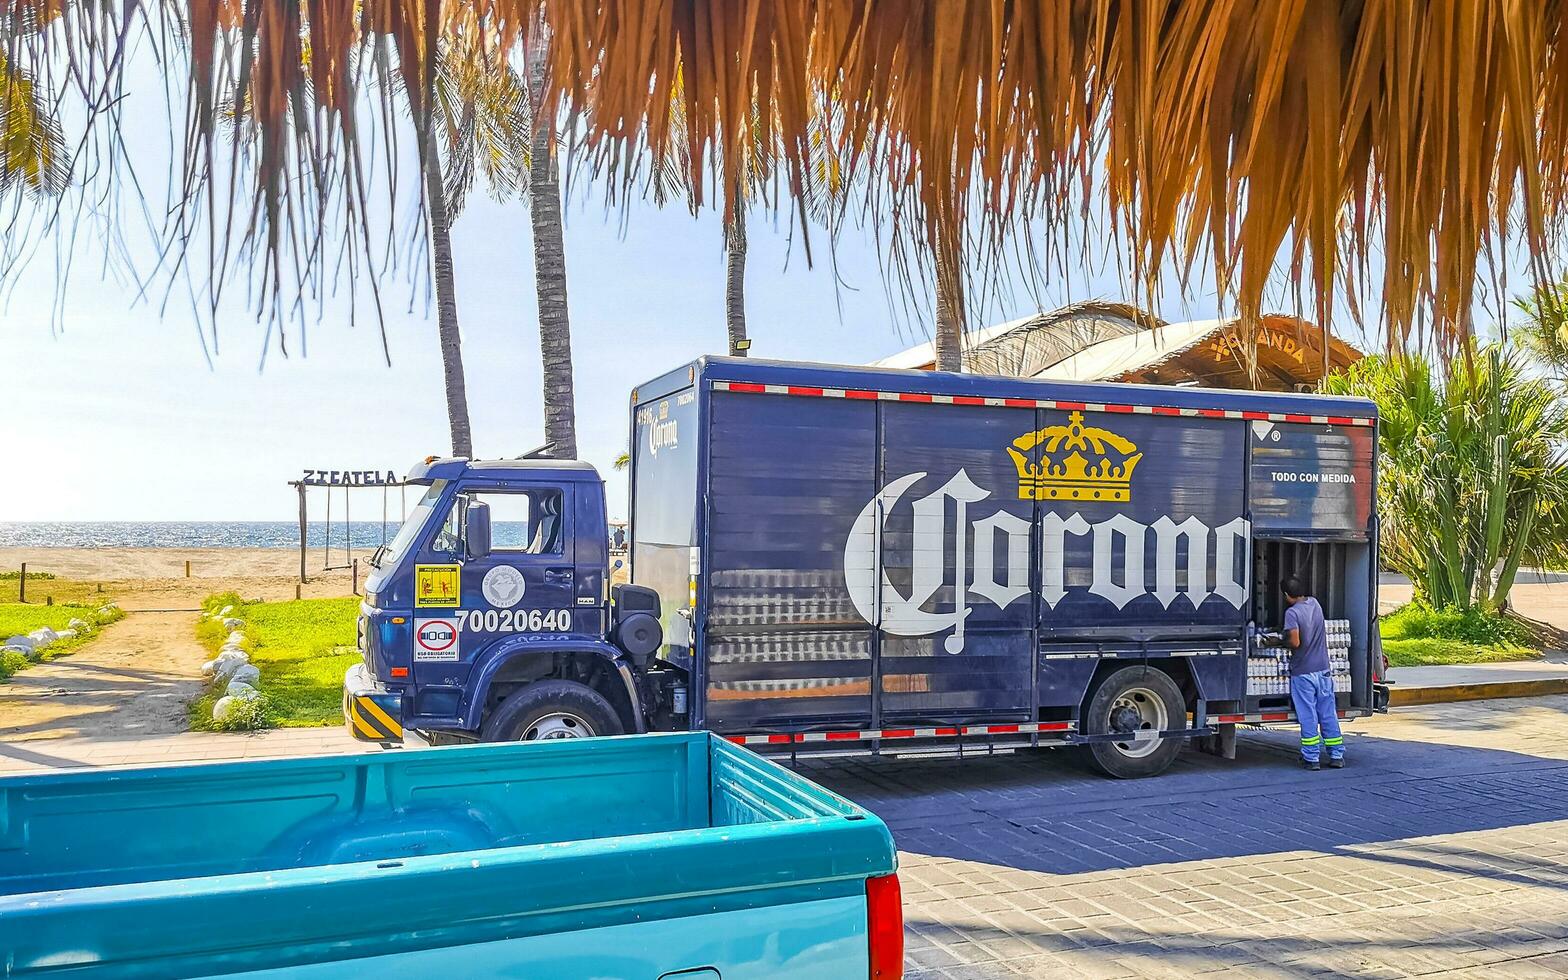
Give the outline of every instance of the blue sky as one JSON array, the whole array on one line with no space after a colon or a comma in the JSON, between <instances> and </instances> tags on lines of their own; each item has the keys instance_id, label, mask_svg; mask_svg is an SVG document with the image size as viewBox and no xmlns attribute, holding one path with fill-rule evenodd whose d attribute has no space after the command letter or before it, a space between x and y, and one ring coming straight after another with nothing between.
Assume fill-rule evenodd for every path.
<instances>
[{"instance_id":1,"label":"blue sky","mask_svg":"<svg viewBox=\"0 0 1568 980\"><path fill-rule=\"evenodd\" d=\"M163 317L123 282L101 279L90 252L80 254L59 318L52 315L55 267L46 255L28 268L0 317L0 344L6 352L4 453L10 477L0 483L0 520L168 520L291 519L296 504L285 482L306 468L406 470L414 460L449 449L434 319L421 291L410 313L406 272L386 285L392 367L381 359L379 334L362 303L358 324L349 326L347 303L329 304L324 316L308 325L309 355L260 360L263 332L239 302L218 321L222 352L207 364L188 305L172 304ZM638 204L626 216L606 215L596 196L572 202L566 225L580 453L609 474L614 513L624 514L624 480L608 466L625 445L630 388L696 356L724 349L724 266L718 217ZM459 305L476 450L482 456L516 455L542 442L539 349L528 215L524 207L475 197L454 230ZM839 244L836 270L819 250L810 269L788 228L754 215L750 233L748 316L756 356L860 363L895 352L920 339L890 308L873 245L856 234ZM1036 304L1022 296L996 319L1031 313ZM1112 278L1096 294L1121 295ZM377 511L381 501L371 492L360 499ZM1083 298L1083 287L1052 292Z\"/></svg>"}]
</instances>

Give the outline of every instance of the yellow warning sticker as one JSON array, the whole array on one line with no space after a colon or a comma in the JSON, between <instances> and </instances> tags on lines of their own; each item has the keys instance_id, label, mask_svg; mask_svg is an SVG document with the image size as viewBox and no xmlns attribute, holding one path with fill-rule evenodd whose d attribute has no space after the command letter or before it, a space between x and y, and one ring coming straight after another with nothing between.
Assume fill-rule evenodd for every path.
<instances>
[{"instance_id":1,"label":"yellow warning sticker","mask_svg":"<svg viewBox=\"0 0 1568 980\"><path fill-rule=\"evenodd\" d=\"M415 607L450 607L460 605L460 564L444 564L428 565L416 565L416 588Z\"/></svg>"}]
</instances>

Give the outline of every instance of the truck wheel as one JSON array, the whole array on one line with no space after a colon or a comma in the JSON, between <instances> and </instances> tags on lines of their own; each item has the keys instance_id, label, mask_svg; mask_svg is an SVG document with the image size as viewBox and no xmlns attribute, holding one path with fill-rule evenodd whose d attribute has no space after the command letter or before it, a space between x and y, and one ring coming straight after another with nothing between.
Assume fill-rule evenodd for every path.
<instances>
[{"instance_id":1,"label":"truck wheel","mask_svg":"<svg viewBox=\"0 0 1568 980\"><path fill-rule=\"evenodd\" d=\"M1124 668L1106 677L1091 696L1084 718L1084 734L1152 732L1186 727L1185 702L1179 689L1167 674L1160 670L1141 666ZM1181 751L1183 739L1173 738L1138 740L1130 736L1127 741L1102 741L1089 744L1089 754L1095 766L1108 775L1118 778L1141 778L1160 774L1170 766Z\"/></svg>"},{"instance_id":2,"label":"truck wheel","mask_svg":"<svg viewBox=\"0 0 1568 980\"><path fill-rule=\"evenodd\" d=\"M522 741L590 737L622 734L622 727L614 709L606 699L588 687L571 681L550 680L532 683L505 699L483 725L480 740L487 742Z\"/></svg>"}]
</instances>

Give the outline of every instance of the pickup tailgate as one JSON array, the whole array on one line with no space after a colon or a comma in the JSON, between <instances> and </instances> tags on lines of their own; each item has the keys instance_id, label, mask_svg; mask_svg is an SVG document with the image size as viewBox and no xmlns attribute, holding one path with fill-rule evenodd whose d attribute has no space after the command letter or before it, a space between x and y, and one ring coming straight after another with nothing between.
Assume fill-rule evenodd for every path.
<instances>
[{"instance_id":1,"label":"pickup tailgate","mask_svg":"<svg viewBox=\"0 0 1568 980\"><path fill-rule=\"evenodd\" d=\"M143 769L62 773L0 778L0 960L6 976L197 976L286 969L291 976L517 975L658 977L674 971L712 967L724 978L867 975L866 881L895 871L893 843L881 820L791 772L703 732Z\"/></svg>"}]
</instances>

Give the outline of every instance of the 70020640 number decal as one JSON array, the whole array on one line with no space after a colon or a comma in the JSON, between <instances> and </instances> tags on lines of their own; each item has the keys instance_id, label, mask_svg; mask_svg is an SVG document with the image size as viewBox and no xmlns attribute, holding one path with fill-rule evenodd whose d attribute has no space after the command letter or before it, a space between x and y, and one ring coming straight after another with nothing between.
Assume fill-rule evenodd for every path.
<instances>
[{"instance_id":1,"label":"70020640 number decal","mask_svg":"<svg viewBox=\"0 0 1568 980\"><path fill-rule=\"evenodd\" d=\"M455 615L459 630L465 629L477 632L569 632L572 626L572 610L566 609L538 610L489 609L485 610L459 610Z\"/></svg>"}]
</instances>

